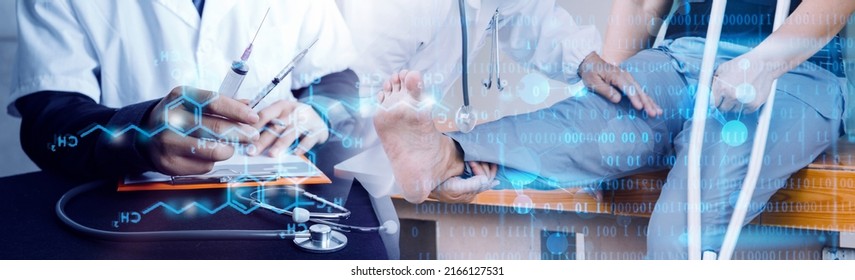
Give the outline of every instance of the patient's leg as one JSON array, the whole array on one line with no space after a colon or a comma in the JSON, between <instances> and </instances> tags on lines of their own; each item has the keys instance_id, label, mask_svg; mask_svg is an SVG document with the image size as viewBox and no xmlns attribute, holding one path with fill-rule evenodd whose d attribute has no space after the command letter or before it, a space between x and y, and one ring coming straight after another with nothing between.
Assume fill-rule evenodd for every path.
<instances>
[{"instance_id":1,"label":"patient's leg","mask_svg":"<svg viewBox=\"0 0 855 280\"><path fill-rule=\"evenodd\" d=\"M665 111L662 116L650 119L647 115L632 108L627 99L617 105L593 93L587 93L568 98L544 109L530 113L507 117L490 123L481 124L469 133L448 133L462 148L464 160L496 163L501 166L498 176L504 187L549 188L561 188L590 185L636 173L666 168L673 163L672 140L677 135L671 131L679 131L691 105L684 80L675 67L670 57L660 51L650 50L639 53L621 67L631 73L649 96Z\"/></svg>"},{"instance_id":2,"label":"patient's leg","mask_svg":"<svg viewBox=\"0 0 855 280\"><path fill-rule=\"evenodd\" d=\"M380 101L380 107L374 119L375 128L392 165L396 181L402 188L405 199L414 203L419 203L425 200L436 186L450 178L463 173L464 167L462 156L451 139L441 134L435 127L431 117L432 105L422 102L421 77L418 72L407 72L406 70L392 77L378 97Z\"/></svg>"},{"instance_id":3,"label":"patient's leg","mask_svg":"<svg viewBox=\"0 0 855 280\"><path fill-rule=\"evenodd\" d=\"M749 223L760 214L772 195L784 186L791 174L808 165L835 141L816 141L825 138L836 139L840 126L840 118L828 119L790 93L797 93L810 96L820 95L810 90L837 89L833 81L805 81L804 77L816 76L816 70L785 74L779 79L778 88L764 159L756 188L751 200L745 223ZM701 164L702 232L702 250L719 251L746 174L759 113L741 115L733 113L725 115L726 123L711 118L707 119ZM690 121L685 121L685 130L675 141L678 162L669 173L649 222L647 247L649 259L684 259L688 258L687 235L687 161ZM769 250L788 248L787 236L776 236L748 230L741 235L739 249L755 248ZM744 134L739 130L729 129L724 125L738 123L745 126ZM837 112L843 112L839 100Z\"/></svg>"},{"instance_id":4,"label":"patient's leg","mask_svg":"<svg viewBox=\"0 0 855 280\"><path fill-rule=\"evenodd\" d=\"M662 117L651 119L632 108L626 98L622 103L614 104L592 93L571 97L543 110L521 115L506 117L496 121L479 125L469 133L449 133L447 137L436 130L430 117L431 107L420 102L419 74L402 72L391 79L379 96L381 106L374 120L378 134L391 161L396 179L409 202L422 202L438 184L463 173L463 161L488 162L500 165L499 177L503 183L517 187L568 187L586 185L645 171L667 168L673 162L671 144L675 135L670 131L679 131L687 112L688 97L684 80L673 67L670 57L658 51L644 51L622 67L632 73L644 89L665 111Z\"/></svg>"}]
</instances>

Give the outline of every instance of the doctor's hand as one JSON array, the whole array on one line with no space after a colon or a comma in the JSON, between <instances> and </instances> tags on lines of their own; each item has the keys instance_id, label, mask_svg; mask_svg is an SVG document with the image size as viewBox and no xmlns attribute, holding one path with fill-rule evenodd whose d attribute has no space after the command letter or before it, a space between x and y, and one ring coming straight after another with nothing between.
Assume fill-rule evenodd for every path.
<instances>
[{"instance_id":1,"label":"doctor's hand","mask_svg":"<svg viewBox=\"0 0 855 280\"><path fill-rule=\"evenodd\" d=\"M326 123L311 106L294 100L280 100L259 112L260 120L254 125L255 129L261 132L260 138L254 142L255 148L250 155L256 155L267 149L267 155L273 157L283 152L293 152L298 155L304 154L317 144L321 144L327 141L329 137L329 130Z\"/></svg>"},{"instance_id":2,"label":"doctor's hand","mask_svg":"<svg viewBox=\"0 0 855 280\"><path fill-rule=\"evenodd\" d=\"M150 142L145 143L143 147L157 171L171 175L187 175L202 174L211 171L215 162L229 159L234 153L233 145L250 143L259 138L259 133L250 124L258 123L259 117L249 106L236 100L207 91L184 86L175 88L165 97L159 101L148 115L144 124L151 131L166 124L172 129L166 129L152 137ZM200 126L208 129L197 129L185 136L174 131L190 131L196 127L197 113L200 117ZM211 101L197 112L197 107L183 98L191 99L200 104Z\"/></svg>"},{"instance_id":3,"label":"doctor's hand","mask_svg":"<svg viewBox=\"0 0 855 280\"><path fill-rule=\"evenodd\" d=\"M765 62L760 59L753 58L750 52L720 65L713 76L712 91L710 104L723 112L738 112L751 113L756 111L767 101L771 91L772 82L780 76L775 65L780 64L773 62Z\"/></svg>"},{"instance_id":4,"label":"doctor's hand","mask_svg":"<svg viewBox=\"0 0 855 280\"><path fill-rule=\"evenodd\" d=\"M619 103L623 95L627 97L634 108L638 110L644 110L651 117L657 117L663 113L662 109L642 90L642 88L629 73L617 66L609 63L604 60L596 53L592 51L583 61L579 67L578 73L587 88L614 103Z\"/></svg>"},{"instance_id":5,"label":"doctor's hand","mask_svg":"<svg viewBox=\"0 0 855 280\"><path fill-rule=\"evenodd\" d=\"M472 201L478 194L496 186L500 183L494 180L498 170L498 168L495 164L482 162L466 162L470 167L473 173L472 177L464 179L459 176L449 178L434 189L431 193L430 197L444 202L455 203L464 203Z\"/></svg>"}]
</instances>

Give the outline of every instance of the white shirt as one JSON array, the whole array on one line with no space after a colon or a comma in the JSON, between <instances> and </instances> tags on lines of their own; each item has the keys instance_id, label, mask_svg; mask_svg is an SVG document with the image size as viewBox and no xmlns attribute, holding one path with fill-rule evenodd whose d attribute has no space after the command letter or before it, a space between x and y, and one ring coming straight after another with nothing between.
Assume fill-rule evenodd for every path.
<instances>
[{"instance_id":1,"label":"white shirt","mask_svg":"<svg viewBox=\"0 0 855 280\"><path fill-rule=\"evenodd\" d=\"M18 112L12 104L19 97L39 91L61 91L81 93L108 107L120 107L165 96L174 86L185 85L216 91L230 67L231 62L238 59L252 39L268 7L272 8L254 44L254 50L248 62L250 70L237 97L251 99L303 48L307 47L316 37L320 39L293 72L258 108L292 95L290 90L308 86L312 81L325 75L346 69L355 57L349 32L332 0L263 0L259 1L207 0L202 18L190 0L150 0L128 1L102 0L58 0L50 1L22 0L18 2L19 53L11 98L7 100L9 113L17 116Z\"/></svg>"},{"instance_id":2,"label":"white shirt","mask_svg":"<svg viewBox=\"0 0 855 280\"><path fill-rule=\"evenodd\" d=\"M351 68L359 75L361 97L371 97L381 89L382 85L392 74L404 69L421 71L426 88L437 87L443 96L449 91L461 74L462 43L458 0L413 1L403 0L361 0L357 1L339 1L344 17L354 36L354 42L360 58ZM467 0L465 10L468 22L469 67L473 67L472 62L477 53L486 47L488 52L491 45L490 21L497 8L499 12L499 50L522 64L529 64L550 78L571 84L577 83L580 79L577 74L578 65L591 51L599 51L602 45L601 37L594 27L577 25L572 17L552 0Z\"/></svg>"}]
</instances>

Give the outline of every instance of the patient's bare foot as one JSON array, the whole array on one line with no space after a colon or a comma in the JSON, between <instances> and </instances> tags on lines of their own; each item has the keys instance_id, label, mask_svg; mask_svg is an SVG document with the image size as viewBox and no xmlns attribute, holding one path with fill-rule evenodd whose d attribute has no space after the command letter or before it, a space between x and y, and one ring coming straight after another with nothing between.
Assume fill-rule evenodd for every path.
<instances>
[{"instance_id":1,"label":"patient's bare foot","mask_svg":"<svg viewBox=\"0 0 855 280\"><path fill-rule=\"evenodd\" d=\"M374 118L375 128L393 168L396 181L402 188L405 199L412 203L422 203L439 184L454 176L462 175L464 168L462 157L452 140L437 130L431 117L432 105L423 101L420 72L402 70L387 81L379 95L380 106Z\"/></svg>"}]
</instances>

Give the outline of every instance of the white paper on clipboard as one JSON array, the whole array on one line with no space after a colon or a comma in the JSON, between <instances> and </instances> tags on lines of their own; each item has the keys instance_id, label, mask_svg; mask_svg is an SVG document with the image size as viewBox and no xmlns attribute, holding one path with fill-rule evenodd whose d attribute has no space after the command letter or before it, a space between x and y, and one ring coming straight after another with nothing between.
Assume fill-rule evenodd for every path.
<instances>
[{"instance_id":1,"label":"white paper on clipboard","mask_svg":"<svg viewBox=\"0 0 855 280\"><path fill-rule=\"evenodd\" d=\"M310 177L320 175L320 171L315 165L301 157L295 155L289 154L276 157L258 156L249 156L235 153L236 154L226 161L216 162L211 172L204 174L185 177L223 177L227 176L231 177L248 176L270 176L275 175L283 178L296 177ZM128 185L152 183L172 182L174 177L156 172L146 172L138 175L131 175L126 177L124 183Z\"/></svg>"}]
</instances>

